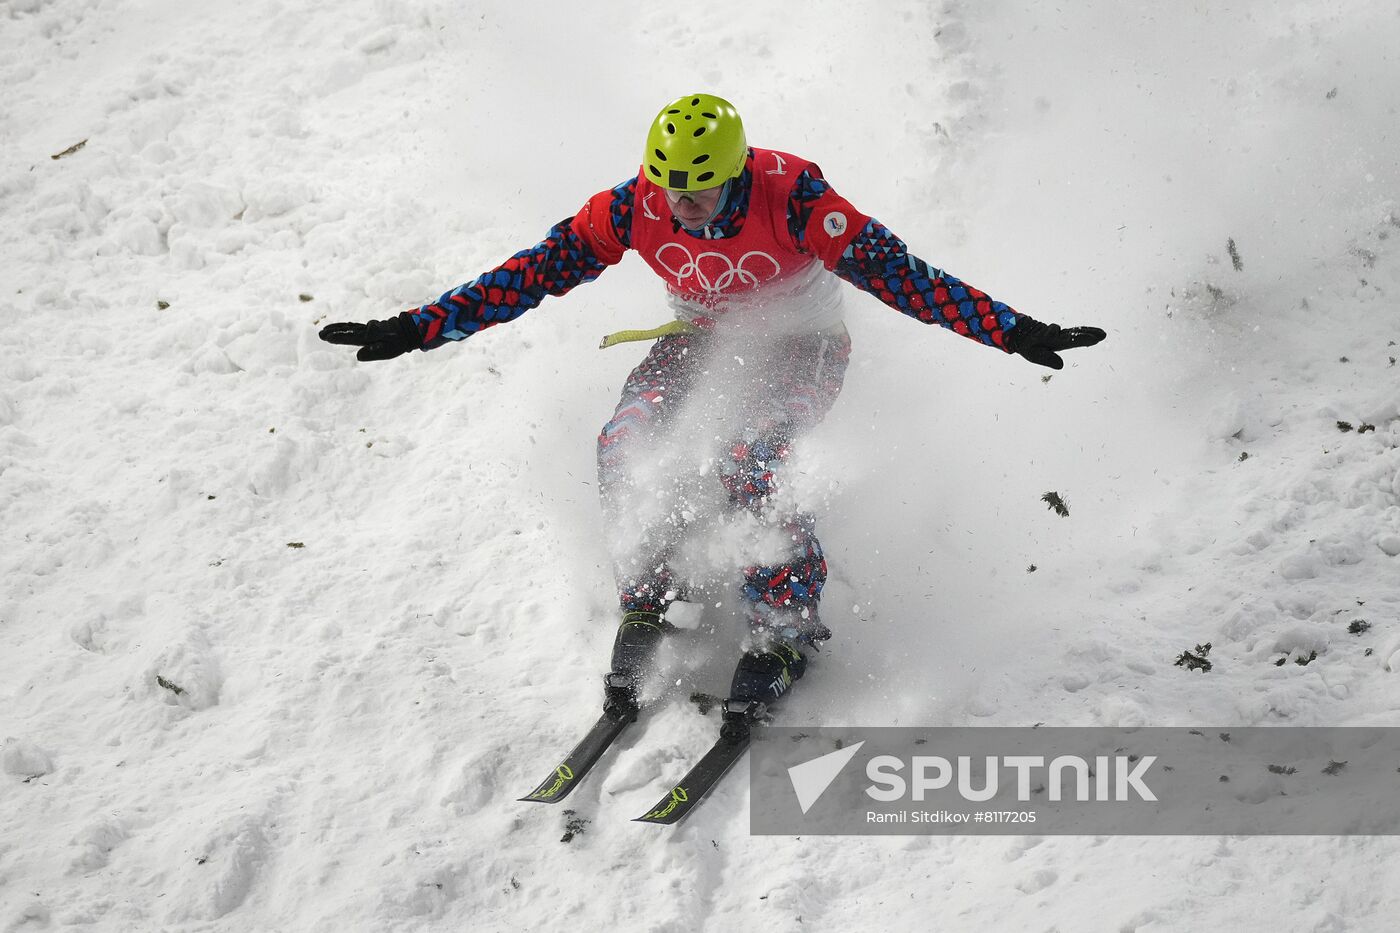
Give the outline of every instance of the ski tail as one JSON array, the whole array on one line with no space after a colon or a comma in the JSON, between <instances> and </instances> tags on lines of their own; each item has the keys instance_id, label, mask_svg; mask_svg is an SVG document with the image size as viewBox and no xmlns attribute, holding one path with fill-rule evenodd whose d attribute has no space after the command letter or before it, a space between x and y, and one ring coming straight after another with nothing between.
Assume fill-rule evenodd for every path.
<instances>
[{"instance_id":1,"label":"ski tail","mask_svg":"<svg viewBox=\"0 0 1400 933\"><path fill-rule=\"evenodd\" d=\"M604 713L590 730L544 780L530 794L518 799L525 802L558 803L566 798L594 766L616 739L633 720Z\"/></svg>"},{"instance_id":2,"label":"ski tail","mask_svg":"<svg viewBox=\"0 0 1400 933\"><path fill-rule=\"evenodd\" d=\"M693 812L725 775L746 754L751 738L751 726L764 712L762 704L749 702L740 707L727 700L725 704L725 721L721 728L720 736L705 754L676 785L647 812L633 821L657 825L672 825L680 822Z\"/></svg>"}]
</instances>

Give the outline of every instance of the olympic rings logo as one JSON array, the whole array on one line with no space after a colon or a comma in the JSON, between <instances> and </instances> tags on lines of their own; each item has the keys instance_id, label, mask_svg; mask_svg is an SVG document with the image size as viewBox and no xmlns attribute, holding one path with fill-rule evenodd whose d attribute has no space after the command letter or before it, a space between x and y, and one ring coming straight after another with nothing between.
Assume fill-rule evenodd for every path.
<instances>
[{"instance_id":1,"label":"olympic rings logo","mask_svg":"<svg viewBox=\"0 0 1400 933\"><path fill-rule=\"evenodd\" d=\"M655 262L673 276L678 287L687 292L701 292L708 296L715 296L730 290L753 289L781 275L781 267L775 258L765 252L754 250L743 254L736 263L724 254L716 252L703 252L695 256L682 244L672 242L663 244L654 255ZM674 267L663 258L671 250L677 250L685 260Z\"/></svg>"}]
</instances>

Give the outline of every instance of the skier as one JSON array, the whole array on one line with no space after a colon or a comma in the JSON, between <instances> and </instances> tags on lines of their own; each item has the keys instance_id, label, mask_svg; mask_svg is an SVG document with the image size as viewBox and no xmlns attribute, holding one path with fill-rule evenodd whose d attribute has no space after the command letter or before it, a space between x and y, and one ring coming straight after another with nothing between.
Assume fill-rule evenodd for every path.
<instances>
[{"instance_id":1,"label":"skier","mask_svg":"<svg viewBox=\"0 0 1400 933\"><path fill-rule=\"evenodd\" d=\"M741 592L753 632L733 676L725 717L753 718L804 674L807 651L831 635L816 611L828 570L809 515L775 511L776 481L795 438L824 418L841 387L851 342L841 321L841 279L908 315L1055 370L1064 366L1058 351L1095 345L1106 336L1102 329L1041 324L910 254L901 239L835 192L815 163L789 153L749 146L738 111L720 97L697 92L665 105L650 126L639 173L589 199L578 213L555 224L543 241L430 303L385 320L327 325L319 334L323 341L358 346L358 360L384 360L462 340L592 280L632 248L663 279L675 321L652 331L626 332L604 341L658 338L625 383L620 403L597 440L600 494L608 523L621 525L646 502L630 490L630 476L652 441L664 435L701 377L728 358L720 349L744 345L763 377L733 389L742 397L717 472L732 507L780 529L792 546L782 560L754 560L742 570ZM684 586L673 577L673 559L686 525L675 513L643 518L632 542L614 555L622 616L605 685L605 712L621 723L636 718L640 682L668 625L663 614Z\"/></svg>"}]
</instances>

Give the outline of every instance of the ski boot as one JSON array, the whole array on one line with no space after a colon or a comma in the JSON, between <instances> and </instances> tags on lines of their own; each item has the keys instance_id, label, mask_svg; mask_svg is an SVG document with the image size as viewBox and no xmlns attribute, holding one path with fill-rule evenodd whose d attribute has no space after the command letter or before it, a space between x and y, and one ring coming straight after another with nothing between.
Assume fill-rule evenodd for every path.
<instances>
[{"instance_id":1,"label":"ski boot","mask_svg":"<svg viewBox=\"0 0 1400 933\"><path fill-rule=\"evenodd\" d=\"M732 742L746 738L753 723L767 719L767 706L782 697L806 671L806 657L793 643L781 638L769 638L762 647L746 651L736 665L729 693L729 699L724 701L721 734Z\"/></svg>"},{"instance_id":2,"label":"ski boot","mask_svg":"<svg viewBox=\"0 0 1400 933\"><path fill-rule=\"evenodd\" d=\"M605 693L604 712L619 722L635 721L640 708L638 697L642 681L650 667L655 651L668 627L659 612L634 611L625 613L616 635L612 653L611 670L604 678Z\"/></svg>"},{"instance_id":3,"label":"ski boot","mask_svg":"<svg viewBox=\"0 0 1400 933\"><path fill-rule=\"evenodd\" d=\"M785 640L773 638L762 647L746 651L736 665L730 689L730 699L740 703L751 701L766 704L774 702L787 692L795 681L805 674L806 658L796 645Z\"/></svg>"},{"instance_id":4,"label":"ski boot","mask_svg":"<svg viewBox=\"0 0 1400 933\"><path fill-rule=\"evenodd\" d=\"M814 605L798 611L775 611L770 605L755 605L750 619L753 645L738 661L731 684L729 698L724 704L722 733L733 740L746 736L752 723L767 719L767 706L782 697L805 672L808 660L803 650L818 651L820 642L831 637L831 630L818 620Z\"/></svg>"}]
</instances>

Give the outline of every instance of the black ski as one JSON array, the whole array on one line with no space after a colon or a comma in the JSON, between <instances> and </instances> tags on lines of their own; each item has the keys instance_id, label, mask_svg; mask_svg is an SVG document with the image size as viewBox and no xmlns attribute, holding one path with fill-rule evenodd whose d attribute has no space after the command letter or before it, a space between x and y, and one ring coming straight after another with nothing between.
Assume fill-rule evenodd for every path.
<instances>
[{"instance_id":1,"label":"black ski","mask_svg":"<svg viewBox=\"0 0 1400 933\"><path fill-rule=\"evenodd\" d=\"M631 658L626 667L627 673L611 672L604 677L606 699L603 713L591 729L541 783L528 795L518 799L525 802L557 803L567 797L597 763L616 739L638 716L637 690L651 656L649 650L641 656ZM693 694L691 698L704 712L715 698L703 694ZM653 623L648 626L674 638L676 631L672 626ZM615 645L614 664L619 662ZM664 698L672 691L664 691L659 699Z\"/></svg>"},{"instance_id":2,"label":"black ski","mask_svg":"<svg viewBox=\"0 0 1400 933\"><path fill-rule=\"evenodd\" d=\"M751 725L762 712L761 704L746 704L746 709L731 712L726 704L725 721L721 728L720 736L700 760L670 792L645 814L633 821L661 825L671 825L679 822L691 813L732 767L743 757L750 743Z\"/></svg>"},{"instance_id":3,"label":"black ski","mask_svg":"<svg viewBox=\"0 0 1400 933\"><path fill-rule=\"evenodd\" d=\"M518 799L529 802L559 803L573 790L633 719L629 718L617 718L605 712L583 738L574 747L553 772L528 795Z\"/></svg>"}]
</instances>

